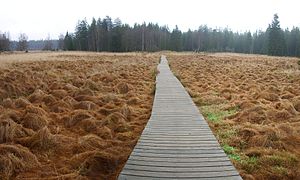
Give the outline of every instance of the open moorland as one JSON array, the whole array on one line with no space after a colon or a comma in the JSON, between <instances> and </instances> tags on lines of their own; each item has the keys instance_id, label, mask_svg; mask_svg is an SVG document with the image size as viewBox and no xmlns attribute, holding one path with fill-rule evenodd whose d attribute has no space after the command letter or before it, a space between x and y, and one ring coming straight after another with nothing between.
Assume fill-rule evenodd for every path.
<instances>
[{"instance_id":1,"label":"open moorland","mask_svg":"<svg viewBox=\"0 0 300 180\"><path fill-rule=\"evenodd\" d=\"M153 99L156 68L159 61L159 54L114 54L106 53L61 52L57 53L36 53L4 54L0 55L0 179L115 179L130 154L150 116Z\"/></svg>"},{"instance_id":2,"label":"open moorland","mask_svg":"<svg viewBox=\"0 0 300 180\"><path fill-rule=\"evenodd\" d=\"M190 53L182 54L171 54L167 55L171 68L175 74L182 82L205 117L224 150L228 155L244 179L296 179L300 177L300 68L300 63L298 58L283 58L262 56L231 54L194 54Z\"/></svg>"}]
</instances>

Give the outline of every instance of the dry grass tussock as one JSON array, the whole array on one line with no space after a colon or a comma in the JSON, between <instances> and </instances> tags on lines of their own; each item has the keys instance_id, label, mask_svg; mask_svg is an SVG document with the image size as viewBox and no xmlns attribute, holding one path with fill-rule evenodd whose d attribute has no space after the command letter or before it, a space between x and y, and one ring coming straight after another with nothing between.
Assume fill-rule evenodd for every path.
<instances>
[{"instance_id":1,"label":"dry grass tussock","mask_svg":"<svg viewBox=\"0 0 300 180\"><path fill-rule=\"evenodd\" d=\"M64 52L56 53L32 53L0 54L0 61L0 179L90 179L94 178L101 179L115 179L129 156L150 116L153 98L152 91L155 81L152 75L159 61L159 54L125 53L116 54L108 53Z\"/></svg>"},{"instance_id":2,"label":"dry grass tussock","mask_svg":"<svg viewBox=\"0 0 300 180\"><path fill-rule=\"evenodd\" d=\"M262 56L224 53L208 54L177 54L171 53L168 58L172 69L179 77L188 90L193 96L195 102L204 114L209 124L223 147L244 179L296 179L300 177L300 89L299 87L300 81L299 71L300 67L297 58L286 58Z\"/></svg>"}]
</instances>

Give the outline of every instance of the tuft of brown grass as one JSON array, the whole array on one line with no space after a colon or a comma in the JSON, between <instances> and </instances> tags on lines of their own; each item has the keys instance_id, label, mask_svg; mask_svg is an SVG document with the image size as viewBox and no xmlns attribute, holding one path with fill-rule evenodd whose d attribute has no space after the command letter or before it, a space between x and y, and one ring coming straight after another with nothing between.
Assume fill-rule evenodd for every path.
<instances>
[{"instance_id":1,"label":"tuft of brown grass","mask_svg":"<svg viewBox=\"0 0 300 180\"><path fill-rule=\"evenodd\" d=\"M15 100L15 106L18 108L25 108L25 107L30 105L31 103L26 99L22 97L19 97L19 98Z\"/></svg>"},{"instance_id":2,"label":"tuft of brown grass","mask_svg":"<svg viewBox=\"0 0 300 180\"><path fill-rule=\"evenodd\" d=\"M96 104L90 101L81 101L76 104L74 106L75 109L82 109L89 110L93 110L95 111L99 109L99 106Z\"/></svg>"},{"instance_id":3,"label":"tuft of brown grass","mask_svg":"<svg viewBox=\"0 0 300 180\"><path fill-rule=\"evenodd\" d=\"M79 138L78 142L79 146L81 149L90 150L104 149L112 146L112 143L106 142L104 142L102 138L94 134L90 134L83 136Z\"/></svg>"},{"instance_id":4,"label":"tuft of brown grass","mask_svg":"<svg viewBox=\"0 0 300 180\"><path fill-rule=\"evenodd\" d=\"M29 94L28 100L32 103L37 102L42 102L45 95L46 95L42 90L38 89L34 91L34 94L33 92L30 96Z\"/></svg>"},{"instance_id":5,"label":"tuft of brown grass","mask_svg":"<svg viewBox=\"0 0 300 180\"><path fill-rule=\"evenodd\" d=\"M116 172L118 164L118 157L110 155L110 154L98 151L96 151L88 156L82 163L79 168L79 174L87 176L94 177L98 176L103 178L112 174Z\"/></svg>"},{"instance_id":6,"label":"tuft of brown grass","mask_svg":"<svg viewBox=\"0 0 300 180\"><path fill-rule=\"evenodd\" d=\"M5 108L13 108L14 107L14 103L13 102L10 98L7 98L2 101L2 106Z\"/></svg>"},{"instance_id":7,"label":"tuft of brown grass","mask_svg":"<svg viewBox=\"0 0 300 180\"><path fill-rule=\"evenodd\" d=\"M69 120L65 121L65 123L67 127L71 127L78 123L79 122L83 120L91 118L92 116L88 111L84 110L76 110L71 114L71 118Z\"/></svg>"},{"instance_id":8,"label":"tuft of brown grass","mask_svg":"<svg viewBox=\"0 0 300 180\"><path fill-rule=\"evenodd\" d=\"M103 125L108 127L109 128L113 131L122 132L127 131L129 127L127 123L126 122L125 118L122 114L118 112L115 112L107 116L105 120L103 121Z\"/></svg>"},{"instance_id":9,"label":"tuft of brown grass","mask_svg":"<svg viewBox=\"0 0 300 180\"><path fill-rule=\"evenodd\" d=\"M55 149L56 147L59 143L57 140L57 138L53 135L51 133L47 127L44 127L35 133L34 135L27 139L26 144L28 144L28 148L29 147L33 149L42 150L46 150Z\"/></svg>"},{"instance_id":10,"label":"tuft of brown grass","mask_svg":"<svg viewBox=\"0 0 300 180\"><path fill-rule=\"evenodd\" d=\"M30 152L30 150L20 145L16 145L0 144L0 175L1 179L10 179L15 176L19 173L40 166L40 164L36 156Z\"/></svg>"},{"instance_id":11,"label":"tuft of brown grass","mask_svg":"<svg viewBox=\"0 0 300 180\"><path fill-rule=\"evenodd\" d=\"M125 105L124 104L120 110L121 113L124 117L126 121L130 121L132 117L130 117L134 114L133 109L126 104Z\"/></svg>"},{"instance_id":12,"label":"tuft of brown grass","mask_svg":"<svg viewBox=\"0 0 300 180\"><path fill-rule=\"evenodd\" d=\"M116 85L116 89L118 93L125 94L129 92L132 88L126 83L124 82L122 82Z\"/></svg>"},{"instance_id":13,"label":"tuft of brown grass","mask_svg":"<svg viewBox=\"0 0 300 180\"><path fill-rule=\"evenodd\" d=\"M25 127L33 130L36 131L46 126L47 126L48 122L47 118L45 116L41 116L33 113L27 113L22 120L22 125Z\"/></svg>"},{"instance_id":14,"label":"tuft of brown grass","mask_svg":"<svg viewBox=\"0 0 300 180\"><path fill-rule=\"evenodd\" d=\"M18 124L8 117L2 116L0 116L0 143L5 143L14 142L15 139L20 138L26 137L33 134L33 131L27 129L23 127L21 126L23 125Z\"/></svg>"}]
</instances>

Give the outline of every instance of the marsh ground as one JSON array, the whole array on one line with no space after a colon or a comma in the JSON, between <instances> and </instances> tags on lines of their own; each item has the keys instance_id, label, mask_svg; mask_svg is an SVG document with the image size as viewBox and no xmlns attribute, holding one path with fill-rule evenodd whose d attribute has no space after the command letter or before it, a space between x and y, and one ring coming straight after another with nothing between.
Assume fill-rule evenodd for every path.
<instances>
[{"instance_id":1,"label":"marsh ground","mask_svg":"<svg viewBox=\"0 0 300 180\"><path fill-rule=\"evenodd\" d=\"M295 58L285 58L251 55L229 54L224 53L220 54L169 53L167 56L172 70L181 81L190 94L209 124L224 150L228 155L244 179L296 179L300 177L300 66L299 59Z\"/></svg>"},{"instance_id":2,"label":"marsh ground","mask_svg":"<svg viewBox=\"0 0 300 180\"><path fill-rule=\"evenodd\" d=\"M150 116L153 99L153 91L155 80L155 70L159 60L159 54L126 53L124 54L69 52L61 52L57 53L34 53L4 54L0 55L0 179L21 179L25 178L48 179L115 179L130 154Z\"/></svg>"},{"instance_id":3,"label":"marsh ground","mask_svg":"<svg viewBox=\"0 0 300 180\"><path fill-rule=\"evenodd\" d=\"M115 179L131 152L150 116L152 106L156 69L159 59L159 54L125 53L120 54L71 52L47 53L36 53L0 54L0 179L44 178L49 179ZM174 73L182 82L205 117L224 150L228 155L244 179L297 179L300 175L300 67L298 59L236 54L215 54L175 53L165 52Z\"/></svg>"}]
</instances>

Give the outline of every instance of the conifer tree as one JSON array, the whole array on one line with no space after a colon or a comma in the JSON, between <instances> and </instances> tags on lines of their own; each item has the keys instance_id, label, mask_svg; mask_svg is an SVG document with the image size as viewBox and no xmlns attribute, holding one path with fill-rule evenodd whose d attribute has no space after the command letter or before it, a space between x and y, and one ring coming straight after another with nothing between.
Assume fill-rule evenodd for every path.
<instances>
[{"instance_id":1,"label":"conifer tree","mask_svg":"<svg viewBox=\"0 0 300 180\"><path fill-rule=\"evenodd\" d=\"M277 56L281 56L285 55L286 51L286 48L284 36L283 32L280 26L279 18L277 14L274 14L274 18L273 19L272 24L270 24L267 30L268 36L268 55Z\"/></svg>"}]
</instances>

